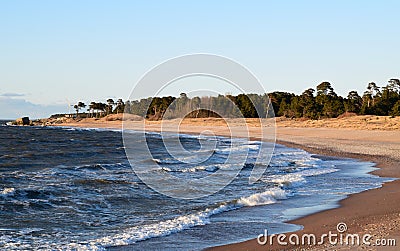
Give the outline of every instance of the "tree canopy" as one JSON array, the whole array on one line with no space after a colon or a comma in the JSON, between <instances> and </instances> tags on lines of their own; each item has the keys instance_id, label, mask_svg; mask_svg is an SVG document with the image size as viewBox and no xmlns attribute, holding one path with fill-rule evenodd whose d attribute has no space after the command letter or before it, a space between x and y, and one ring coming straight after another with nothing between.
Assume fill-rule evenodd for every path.
<instances>
[{"instance_id":1,"label":"tree canopy","mask_svg":"<svg viewBox=\"0 0 400 251\"><path fill-rule=\"evenodd\" d=\"M306 118L311 119L334 118L346 112L364 115L400 116L400 79L390 79L386 85L380 88L374 81L367 84L365 91L361 97L356 90L351 90L345 98L337 95L331 83L325 81L317 85L316 89L308 88L299 95L292 93L278 91L266 94L219 95L215 97L194 97L190 98L183 91L177 98L172 96L148 98L137 100L129 100L125 102L120 98L116 102L110 98L104 103L91 102L88 109L90 117L99 117L114 113L120 113L124 112L138 115L150 119L157 120L163 118L172 118L188 116L193 118L200 117L240 117L251 118L272 116L269 110L269 103L273 108L275 116L284 116L290 118ZM77 112L86 106L82 101L74 106Z\"/></svg>"}]
</instances>

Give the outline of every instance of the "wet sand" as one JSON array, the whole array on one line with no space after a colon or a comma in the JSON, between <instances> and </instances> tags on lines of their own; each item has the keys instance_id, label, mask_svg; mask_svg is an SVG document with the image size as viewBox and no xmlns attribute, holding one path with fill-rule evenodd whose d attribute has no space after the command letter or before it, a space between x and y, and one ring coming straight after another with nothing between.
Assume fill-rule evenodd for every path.
<instances>
[{"instance_id":1,"label":"wet sand","mask_svg":"<svg viewBox=\"0 0 400 251\"><path fill-rule=\"evenodd\" d=\"M371 243L378 239L395 239L398 247L383 247L364 245L331 245L327 243L322 245L310 246L279 245L265 246L259 244L255 239L249 241L212 248L209 250L326 250L398 250L400 243L400 180L386 183L380 188L352 195L340 202L340 207L324 211L294 220L289 223L303 225L304 229L295 233L301 236L305 233L311 233L320 236L330 231L335 232L337 224L344 222L348 229L346 233L363 235L368 234L372 235ZM393 177L400 178L400 160L397 155L400 151L400 131L391 138L383 132L378 132L374 135L384 134L389 142L385 141L384 138L370 138L366 141L359 140L360 135L368 135L369 131L353 131L353 137L349 136L347 131L342 129L328 130L335 135L326 135L326 129L314 129L314 136L308 135L307 130L302 134L297 129L289 128L283 130L278 128L278 143L291 147L300 148L309 152L325 156L331 156L360 159L376 163L379 169L372 173L384 177ZM391 151L398 151L394 156L390 156ZM347 141L354 141L351 147ZM295 139L291 134L296 134ZM326 137L321 137L322 133ZM346 137L345 141L342 137Z\"/></svg>"}]
</instances>

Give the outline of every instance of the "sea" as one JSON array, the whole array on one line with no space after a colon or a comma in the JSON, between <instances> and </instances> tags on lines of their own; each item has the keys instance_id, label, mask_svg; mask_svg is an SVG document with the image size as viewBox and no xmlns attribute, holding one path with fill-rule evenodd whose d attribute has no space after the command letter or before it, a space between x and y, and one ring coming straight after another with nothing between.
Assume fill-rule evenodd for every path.
<instances>
[{"instance_id":1,"label":"sea","mask_svg":"<svg viewBox=\"0 0 400 251\"><path fill-rule=\"evenodd\" d=\"M373 163L350 159L343 159L317 156L302 150L276 144L271 162L265 160L267 167L260 180L252 184L248 182L258 150L267 142L247 141L237 138L213 137L217 142L213 157L201 164L193 165L171 160L158 133L146 133L146 139L156 156L138 164L145 165L156 162L160 167L159 171L187 179L205 177L222 168L221 162L228 152L247 157L246 162L239 174L230 184L215 194L195 199L182 199L169 197L152 190L136 175L126 156L121 130L59 127L28 127L6 126L6 121L0 121L0 250L201 250L206 248L255 238L266 230L270 233L283 233L302 229L302 226L285 222L323 210L338 207L338 202L352 194L379 187L392 179L375 176L368 173L376 169ZM179 138L186 149L198 149L200 138L192 135L180 134ZM233 140L239 147L228 149Z\"/></svg>"}]
</instances>

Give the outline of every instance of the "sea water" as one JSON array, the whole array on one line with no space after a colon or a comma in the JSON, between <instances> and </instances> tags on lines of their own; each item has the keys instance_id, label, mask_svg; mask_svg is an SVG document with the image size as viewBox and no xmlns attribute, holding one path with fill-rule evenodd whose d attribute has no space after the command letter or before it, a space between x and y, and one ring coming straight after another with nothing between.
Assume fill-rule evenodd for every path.
<instances>
[{"instance_id":1,"label":"sea water","mask_svg":"<svg viewBox=\"0 0 400 251\"><path fill-rule=\"evenodd\" d=\"M0 131L0 249L15 250L38 249L51 250L199 250L212 246L247 240L256 237L267 229L269 233L280 233L298 230L302 227L284 222L312 213L338 206L338 201L351 194L378 187L390 179L367 174L375 168L373 163L347 159L320 158L302 150L277 145L270 163L259 160L255 163L258 150L265 142L217 137L218 143L211 158L200 164L186 164L175 160L166 152L159 133L146 133L147 141L153 157L139 164L156 163L160 166L159 172L169 173L181 178L201 178L221 169L230 169L223 163L229 153L246 156L246 164L233 182L216 194L199 199L185 200L167 197L152 190L136 176L126 157L120 130L67 128L57 127L18 127L2 125ZM254 165L269 165L259 182L249 184L248 179ZM198 149L200 139L196 136L181 134L179 138L186 149ZM229 148L231 141L237 141L233 150Z\"/></svg>"}]
</instances>

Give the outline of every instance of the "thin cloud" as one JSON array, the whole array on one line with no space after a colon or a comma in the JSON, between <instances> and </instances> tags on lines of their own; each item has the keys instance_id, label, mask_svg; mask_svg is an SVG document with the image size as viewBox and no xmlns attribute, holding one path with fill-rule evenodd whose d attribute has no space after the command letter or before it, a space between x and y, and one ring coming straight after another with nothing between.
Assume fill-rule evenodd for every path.
<instances>
[{"instance_id":1,"label":"thin cloud","mask_svg":"<svg viewBox=\"0 0 400 251\"><path fill-rule=\"evenodd\" d=\"M34 119L39 118L44 118L48 117L52 114L59 113L64 113L68 112L65 105L47 105L35 104L28 101L24 99L16 98L11 98L8 96L2 98L0 94L0 107L3 107L0 110L0 119L14 119L27 116Z\"/></svg>"},{"instance_id":2,"label":"thin cloud","mask_svg":"<svg viewBox=\"0 0 400 251\"><path fill-rule=\"evenodd\" d=\"M19 93L2 93L4 94L0 94L0 96L5 97L21 97L25 96L25 94Z\"/></svg>"}]
</instances>

